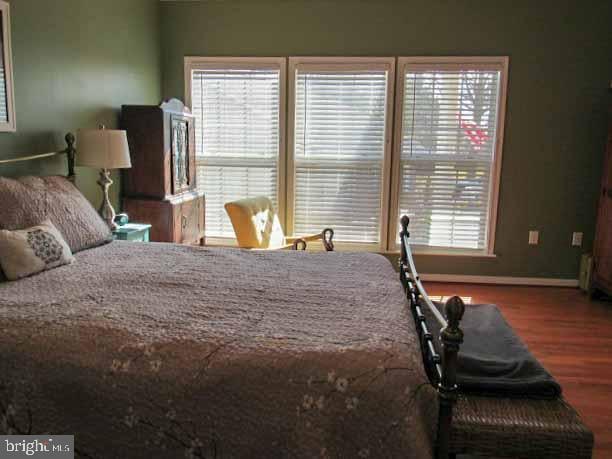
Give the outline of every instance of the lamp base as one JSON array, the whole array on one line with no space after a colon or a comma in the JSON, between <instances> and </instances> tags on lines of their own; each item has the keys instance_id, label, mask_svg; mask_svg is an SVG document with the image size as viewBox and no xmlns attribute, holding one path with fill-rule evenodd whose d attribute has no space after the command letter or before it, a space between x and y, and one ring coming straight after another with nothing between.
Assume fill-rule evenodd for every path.
<instances>
[{"instance_id":1,"label":"lamp base","mask_svg":"<svg viewBox=\"0 0 612 459\"><path fill-rule=\"evenodd\" d=\"M101 205L99 209L99 213L103 219L107 224L111 230L117 229L117 225L114 221L115 217L115 211L113 207L110 202L108 190L113 183L112 179L110 177L110 170L106 169L101 169L99 178L97 182L101 186L103 193L103 199Z\"/></svg>"}]
</instances>

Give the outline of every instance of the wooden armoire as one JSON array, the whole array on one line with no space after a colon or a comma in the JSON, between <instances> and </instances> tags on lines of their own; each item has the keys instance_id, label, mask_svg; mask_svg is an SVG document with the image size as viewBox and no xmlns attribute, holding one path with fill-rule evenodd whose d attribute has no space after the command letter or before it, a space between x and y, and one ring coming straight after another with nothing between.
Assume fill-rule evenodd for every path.
<instances>
[{"instance_id":1,"label":"wooden armoire","mask_svg":"<svg viewBox=\"0 0 612 459\"><path fill-rule=\"evenodd\" d=\"M593 256L593 270L591 290L594 292L600 290L612 296L612 108L611 106L607 146L605 156L603 174L599 198L596 232Z\"/></svg>"},{"instance_id":2,"label":"wooden armoire","mask_svg":"<svg viewBox=\"0 0 612 459\"><path fill-rule=\"evenodd\" d=\"M189 109L176 99L172 99L157 106L131 105L122 106L121 121L122 128L127 131L132 167L123 171L123 209L133 221L151 224L151 241L170 242L188 244L204 244L204 227L205 203L203 193L199 192L196 185L195 138L194 118Z\"/></svg>"}]
</instances>

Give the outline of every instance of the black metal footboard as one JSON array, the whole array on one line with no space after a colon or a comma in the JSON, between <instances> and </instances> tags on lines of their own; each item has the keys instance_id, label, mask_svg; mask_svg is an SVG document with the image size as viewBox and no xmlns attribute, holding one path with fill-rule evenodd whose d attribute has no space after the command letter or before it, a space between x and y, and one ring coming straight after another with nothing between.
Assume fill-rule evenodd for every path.
<instances>
[{"instance_id":1,"label":"black metal footboard","mask_svg":"<svg viewBox=\"0 0 612 459\"><path fill-rule=\"evenodd\" d=\"M453 407L457 399L457 386L456 382L457 362L457 355L463 339L463 333L459 326L466 307L460 297L454 296L447 301L444 307L444 315L440 313L428 296L418 276L410 248L408 227L410 219L404 215L401 219L401 228L400 237L401 243L400 266L400 279L405 289L414 318L421 345L424 361L432 383L436 386L439 397L439 419L436 444L436 459L445 459L449 457L449 450ZM428 326L423 307L427 308L438 322L441 329L440 336L442 355L438 354L433 343L434 337Z\"/></svg>"}]
</instances>

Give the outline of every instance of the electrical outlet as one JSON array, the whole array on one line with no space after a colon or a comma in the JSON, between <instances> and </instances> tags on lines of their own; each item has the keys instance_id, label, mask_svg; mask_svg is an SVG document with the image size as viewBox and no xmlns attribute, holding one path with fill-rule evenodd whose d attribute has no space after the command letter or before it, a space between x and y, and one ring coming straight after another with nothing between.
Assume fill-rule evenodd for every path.
<instances>
[{"instance_id":1,"label":"electrical outlet","mask_svg":"<svg viewBox=\"0 0 612 459\"><path fill-rule=\"evenodd\" d=\"M582 245L583 237L583 233L581 232L574 232L572 235L572 246L577 247L581 247Z\"/></svg>"},{"instance_id":2,"label":"electrical outlet","mask_svg":"<svg viewBox=\"0 0 612 459\"><path fill-rule=\"evenodd\" d=\"M529 230L529 245L538 245L539 241L539 231L535 230L531 230L530 232Z\"/></svg>"}]
</instances>

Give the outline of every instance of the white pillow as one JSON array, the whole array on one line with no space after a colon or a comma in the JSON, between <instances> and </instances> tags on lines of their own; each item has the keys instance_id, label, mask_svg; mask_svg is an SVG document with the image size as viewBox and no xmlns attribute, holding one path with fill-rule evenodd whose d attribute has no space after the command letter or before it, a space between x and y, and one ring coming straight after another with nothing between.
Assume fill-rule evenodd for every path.
<instances>
[{"instance_id":1,"label":"white pillow","mask_svg":"<svg viewBox=\"0 0 612 459\"><path fill-rule=\"evenodd\" d=\"M16 280L37 273L63 265L72 263L74 258L68 245L60 233L50 220L46 220L39 225L21 230L0 230L0 265L5 275L8 280Z\"/></svg>"}]
</instances>

